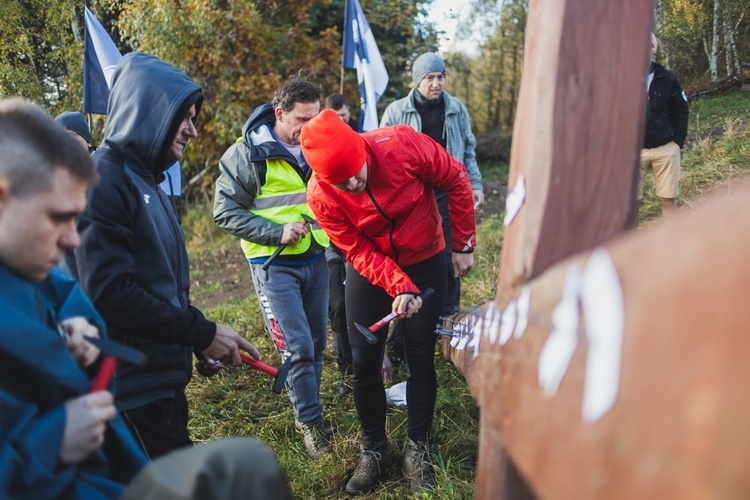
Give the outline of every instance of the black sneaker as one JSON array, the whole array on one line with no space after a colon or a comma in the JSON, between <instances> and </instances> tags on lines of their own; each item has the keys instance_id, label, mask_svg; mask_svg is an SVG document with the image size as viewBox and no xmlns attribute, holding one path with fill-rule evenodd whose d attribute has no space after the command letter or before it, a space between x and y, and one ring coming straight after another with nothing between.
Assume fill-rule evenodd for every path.
<instances>
[{"instance_id":1,"label":"black sneaker","mask_svg":"<svg viewBox=\"0 0 750 500\"><path fill-rule=\"evenodd\" d=\"M304 434L304 442L307 453L310 458L316 459L330 452L331 448L329 439L330 435L326 430L326 427L322 418L320 418L308 423L301 423L300 426Z\"/></svg>"},{"instance_id":2,"label":"black sneaker","mask_svg":"<svg viewBox=\"0 0 750 500\"><path fill-rule=\"evenodd\" d=\"M344 381L340 381L338 385L338 387L337 391L339 396L343 396L352 392L351 388Z\"/></svg>"},{"instance_id":3,"label":"black sneaker","mask_svg":"<svg viewBox=\"0 0 750 500\"><path fill-rule=\"evenodd\" d=\"M407 443L402 466L402 471L404 475L409 481L412 492L418 493L435 486L435 481L434 472L431 459L431 446L426 442L415 442L409 439Z\"/></svg>"},{"instance_id":4,"label":"black sneaker","mask_svg":"<svg viewBox=\"0 0 750 500\"><path fill-rule=\"evenodd\" d=\"M346 492L352 495L356 495L374 487L385 477L387 470L393 463L388 451L387 441L384 439L372 444L362 443L359 459L352 476L346 486Z\"/></svg>"}]
</instances>

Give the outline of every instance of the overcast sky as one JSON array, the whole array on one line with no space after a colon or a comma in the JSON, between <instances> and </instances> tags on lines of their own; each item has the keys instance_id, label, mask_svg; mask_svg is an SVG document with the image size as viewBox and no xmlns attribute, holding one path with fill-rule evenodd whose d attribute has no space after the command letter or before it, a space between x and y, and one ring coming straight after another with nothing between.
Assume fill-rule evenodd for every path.
<instances>
[{"instance_id":1,"label":"overcast sky","mask_svg":"<svg viewBox=\"0 0 750 500\"><path fill-rule=\"evenodd\" d=\"M464 18L468 14L469 6L468 0L434 0L431 6L428 10L428 19L433 22L438 29L447 32L441 37L440 50L441 53L457 49L467 52L472 52L476 50L477 44L476 40L464 39L458 40L456 37L456 31L459 20Z\"/></svg>"}]
</instances>

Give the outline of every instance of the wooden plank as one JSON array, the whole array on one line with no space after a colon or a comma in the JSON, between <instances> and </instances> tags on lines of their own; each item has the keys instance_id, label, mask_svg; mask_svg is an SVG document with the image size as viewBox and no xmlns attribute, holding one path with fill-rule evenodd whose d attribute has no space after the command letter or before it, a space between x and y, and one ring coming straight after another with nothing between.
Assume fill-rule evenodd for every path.
<instances>
[{"instance_id":1,"label":"wooden plank","mask_svg":"<svg viewBox=\"0 0 750 500\"><path fill-rule=\"evenodd\" d=\"M499 479L507 473L508 457L502 453L506 448L519 471L540 498L580 499L685 498L691 499L750 498L750 435L745 422L750 406L750 336L746 334L750 319L750 269L745 250L750 247L750 186L727 198L721 199L648 233L633 235L607 245L620 279L626 312L619 396L611 410L595 423L584 423L581 417L582 395L587 349L584 341L579 344L557 394L549 398L542 393L537 376L539 354L550 330L550 305L559 299L563 274L571 262L585 263L586 255L559 264L531 283L529 326L520 341L512 340L493 352L495 371L488 388L495 394L482 405L482 433L489 428L500 436L493 444L501 447L499 470L488 465L481 447L476 498L514 498ZM664 258L664 249L681 249Z\"/></svg>"},{"instance_id":2,"label":"wooden plank","mask_svg":"<svg viewBox=\"0 0 750 500\"><path fill-rule=\"evenodd\" d=\"M648 33L653 1L603 2L599 0L531 0L526 33L524 67L514 130L509 186L511 190L524 178L526 194L519 212L506 229L494 308L503 308L524 284L541 275L554 263L607 241L632 226L637 172L636 166L642 135L644 79L648 50ZM522 394L511 392L509 387L525 387L536 380L535 360L544 338L531 326L529 335L513 350L502 350L496 345L482 345L477 363L465 354L450 353L465 373L482 410L482 435L476 487L477 498L513 498L512 475L514 461L520 458L519 469L524 476L537 470L517 442L526 443L526 429L517 435L506 430L518 418L534 422L533 415L527 415ZM551 301L560 287L536 294L536 301L547 292ZM553 273L545 278L549 282L562 279ZM519 368L499 371L504 366ZM540 438L532 432L528 439ZM567 404L572 408L577 405L571 400Z\"/></svg>"},{"instance_id":3,"label":"wooden plank","mask_svg":"<svg viewBox=\"0 0 750 500\"><path fill-rule=\"evenodd\" d=\"M526 35L524 67L514 128L509 185L511 193L521 175L526 180L526 200L515 221L506 229L498 288L501 301L514 291L517 286L540 274L553 263L608 240L632 225L637 175L636 163L642 140L645 83L644 78L647 65L649 23L653 1L604 2L597 0L531 0Z\"/></svg>"}]
</instances>

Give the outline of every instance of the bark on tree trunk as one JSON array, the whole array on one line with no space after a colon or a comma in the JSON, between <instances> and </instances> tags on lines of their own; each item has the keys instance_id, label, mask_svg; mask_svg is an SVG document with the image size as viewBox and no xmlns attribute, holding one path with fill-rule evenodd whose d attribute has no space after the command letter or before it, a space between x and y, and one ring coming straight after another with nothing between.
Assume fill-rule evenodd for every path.
<instances>
[{"instance_id":1,"label":"bark on tree trunk","mask_svg":"<svg viewBox=\"0 0 750 500\"><path fill-rule=\"evenodd\" d=\"M710 60L711 80L713 82L718 82L718 66L719 44L720 8L720 0L714 0L712 47Z\"/></svg>"}]
</instances>

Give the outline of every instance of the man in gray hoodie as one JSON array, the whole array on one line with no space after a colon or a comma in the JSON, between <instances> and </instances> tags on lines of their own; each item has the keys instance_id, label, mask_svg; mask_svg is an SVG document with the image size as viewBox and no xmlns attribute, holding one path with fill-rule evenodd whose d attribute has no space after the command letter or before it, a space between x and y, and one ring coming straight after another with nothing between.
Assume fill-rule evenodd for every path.
<instances>
[{"instance_id":1,"label":"man in gray hoodie","mask_svg":"<svg viewBox=\"0 0 750 500\"><path fill-rule=\"evenodd\" d=\"M189 140L198 137L194 124L203 99L200 86L175 67L147 54L131 53L124 56L115 70L108 106L108 119L103 142L93 157L101 180L89 193L86 208L78 224L82 244L75 254L80 283L108 325L111 337L148 354L148 364L144 367L122 366L117 373L117 408L150 459L192 444L187 428L188 410L184 390L191 377L193 353L227 365L240 365L239 348L257 358L261 357L255 347L229 327L209 321L190 302L189 265L183 230L173 207L159 185L167 168L181 158Z\"/></svg>"}]
</instances>

